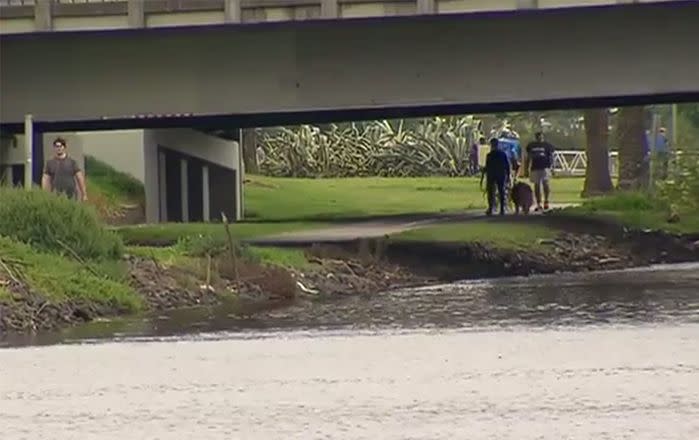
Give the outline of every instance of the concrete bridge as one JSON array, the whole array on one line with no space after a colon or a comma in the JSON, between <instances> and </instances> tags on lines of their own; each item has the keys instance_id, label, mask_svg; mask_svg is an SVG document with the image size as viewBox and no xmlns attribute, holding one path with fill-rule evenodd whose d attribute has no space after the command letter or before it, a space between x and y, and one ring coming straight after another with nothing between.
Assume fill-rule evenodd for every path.
<instances>
[{"instance_id":1,"label":"concrete bridge","mask_svg":"<svg viewBox=\"0 0 699 440\"><path fill-rule=\"evenodd\" d=\"M0 33L98 29L113 29L191 25L207 25L227 23L251 23L317 19L329 19L426 14L466 13L484 11L501 11L538 8L542 9L616 4L657 2L659 0L1 0Z\"/></svg>"},{"instance_id":2,"label":"concrete bridge","mask_svg":"<svg viewBox=\"0 0 699 440\"><path fill-rule=\"evenodd\" d=\"M678 0L655 3L473 13L405 15L396 17L293 21L272 23L177 26L142 29L93 30L7 34L0 35L0 123L17 128L30 112L37 121L59 128L133 126L136 120L149 125L156 114L159 122L185 126L196 119L234 118L240 126L336 119L355 119L548 107L696 100L699 93L699 57L694 56L699 45L699 2ZM152 2L104 2L97 5L132 12L135 4L145 7ZM247 2L200 1L195 4L228 7L234 3L244 10ZM186 0L155 2L151 4L194 6ZM36 27L41 2L29 8ZM57 14L63 6L77 6L61 0L50 9ZM14 20L8 12L16 7L3 7L3 20ZM87 23L104 15L74 19ZM278 4L281 0L265 0L265 4ZM354 3L339 0L343 8ZM49 21L58 26L57 15ZM294 6L299 0L284 0Z\"/></svg>"}]
</instances>

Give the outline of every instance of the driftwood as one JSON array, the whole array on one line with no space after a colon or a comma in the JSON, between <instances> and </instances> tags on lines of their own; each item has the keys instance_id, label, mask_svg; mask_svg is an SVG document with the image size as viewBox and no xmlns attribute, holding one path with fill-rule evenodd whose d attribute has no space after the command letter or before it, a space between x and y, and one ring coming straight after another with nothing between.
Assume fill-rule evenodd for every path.
<instances>
[{"instance_id":1,"label":"driftwood","mask_svg":"<svg viewBox=\"0 0 699 440\"><path fill-rule=\"evenodd\" d=\"M234 271L236 291L238 293L240 293L240 279L239 275L237 258L235 254L235 248L233 239L232 235L230 231L230 225L227 217L224 212L221 212L221 215L228 240L229 246L229 250L233 265Z\"/></svg>"}]
</instances>

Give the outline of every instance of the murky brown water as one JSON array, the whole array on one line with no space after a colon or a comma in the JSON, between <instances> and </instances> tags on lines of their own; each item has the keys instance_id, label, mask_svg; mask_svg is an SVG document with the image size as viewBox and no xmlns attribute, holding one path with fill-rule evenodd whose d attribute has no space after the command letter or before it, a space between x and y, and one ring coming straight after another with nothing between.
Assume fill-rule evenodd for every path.
<instances>
[{"instance_id":1,"label":"murky brown water","mask_svg":"<svg viewBox=\"0 0 699 440\"><path fill-rule=\"evenodd\" d=\"M654 270L517 279L462 284L398 292L367 298L300 304L288 309L240 318L224 310L183 313L151 322L136 321L93 325L59 335L48 335L33 342L63 344L0 349L0 438L5 439L330 439L699 439L699 265Z\"/></svg>"}]
</instances>

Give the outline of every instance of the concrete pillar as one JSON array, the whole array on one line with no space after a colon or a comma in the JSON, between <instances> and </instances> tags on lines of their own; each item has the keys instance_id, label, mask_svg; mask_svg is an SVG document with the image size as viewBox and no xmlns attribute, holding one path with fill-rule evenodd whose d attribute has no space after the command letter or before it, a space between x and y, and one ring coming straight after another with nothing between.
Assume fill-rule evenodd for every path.
<instances>
[{"instance_id":1,"label":"concrete pillar","mask_svg":"<svg viewBox=\"0 0 699 440\"><path fill-rule=\"evenodd\" d=\"M43 134L34 122L32 115L26 115L24 127L25 129L25 174L24 185L27 190L31 189L34 184L40 184L43 172L43 160L44 156L43 145Z\"/></svg>"},{"instance_id":2,"label":"concrete pillar","mask_svg":"<svg viewBox=\"0 0 699 440\"><path fill-rule=\"evenodd\" d=\"M181 186L181 212L182 222L189 222L189 215L188 194L189 190L188 177L188 163L186 159L181 159L180 165L181 179L180 178Z\"/></svg>"},{"instance_id":3,"label":"concrete pillar","mask_svg":"<svg viewBox=\"0 0 699 440\"><path fill-rule=\"evenodd\" d=\"M167 222L167 191L166 168L166 158L164 152L158 152L158 186L159 222Z\"/></svg>"},{"instance_id":4,"label":"concrete pillar","mask_svg":"<svg viewBox=\"0 0 699 440\"><path fill-rule=\"evenodd\" d=\"M28 190L32 187L33 177L33 155L34 145L33 138L34 136L33 119L32 115L26 115L24 122L25 159L24 187Z\"/></svg>"},{"instance_id":5,"label":"concrete pillar","mask_svg":"<svg viewBox=\"0 0 699 440\"><path fill-rule=\"evenodd\" d=\"M224 0L224 19L226 23L239 23L242 21L241 0Z\"/></svg>"},{"instance_id":6,"label":"concrete pillar","mask_svg":"<svg viewBox=\"0 0 699 440\"><path fill-rule=\"evenodd\" d=\"M437 13L437 5L435 0L417 0L417 4L416 6L417 14L423 15L424 14L433 14Z\"/></svg>"},{"instance_id":7,"label":"concrete pillar","mask_svg":"<svg viewBox=\"0 0 699 440\"><path fill-rule=\"evenodd\" d=\"M52 30L53 26L52 19L52 8L53 0L36 0L34 7L34 11L35 29L38 31L47 31Z\"/></svg>"},{"instance_id":8,"label":"concrete pillar","mask_svg":"<svg viewBox=\"0 0 699 440\"><path fill-rule=\"evenodd\" d=\"M321 0L321 18L328 19L339 18L339 9L338 0Z\"/></svg>"},{"instance_id":9,"label":"concrete pillar","mask_svg":"<svg viewBox=\"0 0 699 440\"><path fill-rule=\"evenodd\" d=\"M13 168L12 165L6 165L5 179L5 183L9 186L13 186L14 178Z\"/></svg>"},{"instance_id":10,"label":"concrete pillar","mask_svg":"<svg viewBox=\"0 0 699 440\"><path fill-rule=\"evenodd\" d=\"M207 165L202 167L202 209L203 211L202 216L203 222L210 222L210 216L209 181L209 170Z\"/></svg>"},{"instance_id":11,"label":"concrete pillar","mask_svg":"<svg viewBox=\"0 0 699 440\"><path fill-rule=\"evenodd\" d=\"M128 16L128 21L129 27L134 28L140 28L145 27L145 10L144 6L145 2L142 0L128 0L127 6Z\"/></svg>"},{"instance_id":12,"label":"concrete pillar","mask_svg":"<svg viewBox=\"0 0 699 440\"><path fill-rule=\"evenodd\" d=\"M236 199L236 221L241 221L244 215L243 194L243 188L245 176L244 162L242 150L242 130L239 131L239 141L234 144L237 151L237 159L236 174L237 178L235 195Z\"/></svg>"},{"instance_id":13,"label":"concrete pillar","mask_svg":"<svg viewBox=\"0 0 699 440\"><path fill-rule=\"evenodd\" d=\"M518 9L536 9L539 7L538 2L538 0L517 0L517 5Z\"/></svg>"}]
</instances>

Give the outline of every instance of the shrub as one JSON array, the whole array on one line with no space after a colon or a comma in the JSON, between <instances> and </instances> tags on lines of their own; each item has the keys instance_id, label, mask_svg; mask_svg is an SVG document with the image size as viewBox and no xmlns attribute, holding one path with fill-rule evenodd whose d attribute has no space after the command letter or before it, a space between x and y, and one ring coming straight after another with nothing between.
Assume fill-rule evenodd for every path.
<instances>
[{"instance_id":1,"label":"shrub","mask_svg":"<svg viewBox=\"0 0 699 440\"><path fill-rule=\"evenodd\" d=\"M659 198L678 212L691 212L699 210L699 153L693 151L682 155L681 159L673 161L669 178L666 181L658 183L658 192Z\"/></svg>"},{"instance_id":2,"label":"shrub","mask_svg":"<svg viewBox=\"0 0 699 440\"><path fill-rule=\"evenodd\" d=\"M65 197L39 190L28 191L20 189L0 188L0 234L30 245L41 250L66 254L76 253L80 258L88 259L119 258L123 251L123 244L120 237L104 228L93 209L83 204L70 200Z\"/></svg>"}]
</instances>

